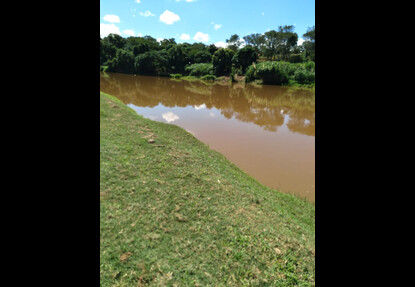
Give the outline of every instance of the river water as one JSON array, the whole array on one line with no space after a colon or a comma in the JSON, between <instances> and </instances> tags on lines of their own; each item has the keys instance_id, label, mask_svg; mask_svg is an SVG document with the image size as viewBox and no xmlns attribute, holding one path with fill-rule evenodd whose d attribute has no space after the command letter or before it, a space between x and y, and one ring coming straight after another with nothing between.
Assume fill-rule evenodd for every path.
<instances>
[{"instance_id":1,"label":"river water","mask_svg":"<svg viewBox=\"0 0 415 287\"><path fill-rule=\"evenodd\" d=\"M292 193L315 203L315 95L313 91L296 88L266 85L236 84L178 80L167 78L109 73L100 73L100 90L118 98L141 115L152 120L178 125L215 150L221 153L240 168L266 186L288 193Z\"/></svg>"}]
</instances>

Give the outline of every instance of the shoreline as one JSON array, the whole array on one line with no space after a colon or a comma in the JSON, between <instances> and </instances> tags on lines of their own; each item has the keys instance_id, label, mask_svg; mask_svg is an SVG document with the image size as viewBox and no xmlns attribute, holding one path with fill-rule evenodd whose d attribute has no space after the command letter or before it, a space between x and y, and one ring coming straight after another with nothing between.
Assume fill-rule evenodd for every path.
<instances>
[{"instance_id":1,"label":"shoreline","mask_svg":"<svg viewBox=\"0 0 415 287\"><path fill-rule=\"evenodd\" d=\"M296 284L307 286L314 286L314 256L315 252L314 233L315 208L313 204L293 195L285 194L266 187L231 163L221 154L212 150L189 133L178 126L152 121L141 116L114 97L101 92L100 97L100 177L100 240L101 286L111 286L115 284L134 286L138 284L155 285L165 282L182 285L188 282L198 282L202 285L211 284L221 284L232 278L236 284L270 282L285 286Z\"/></svg>"}]
</instances>

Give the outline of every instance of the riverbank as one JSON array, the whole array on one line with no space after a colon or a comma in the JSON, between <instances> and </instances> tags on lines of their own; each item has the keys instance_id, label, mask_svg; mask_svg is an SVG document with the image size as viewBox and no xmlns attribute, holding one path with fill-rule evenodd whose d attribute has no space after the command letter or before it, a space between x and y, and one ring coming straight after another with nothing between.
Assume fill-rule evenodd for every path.
<instances>
[{"instance_id":1,"label":"riverbank","mask_svg":"<svg viewBox=\"0 0 415 287\"><path fill-rule=\"evenodd\" d=\"M179 127L149 120L138 115L118 100L101 92L100 99L100 257L100 272L101 286L151 286L170 285L185 286L190 285L233 286L265 284L272 286L314 286L314 206L304 200L266 188L232 164L222 155L212 150Z\"/></svg>"}]
</instances>

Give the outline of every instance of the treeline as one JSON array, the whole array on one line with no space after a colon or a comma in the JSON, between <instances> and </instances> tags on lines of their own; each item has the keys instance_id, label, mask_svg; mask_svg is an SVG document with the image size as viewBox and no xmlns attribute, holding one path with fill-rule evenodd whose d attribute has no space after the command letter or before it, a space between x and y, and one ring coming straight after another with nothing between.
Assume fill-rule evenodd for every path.
<instances>
[{"instance_id":1,"label":"treeline","mask_svg":"<svg viewBox=\"0 0 415 287\"><path fill-rule=\"evenodd\" d=\"M140 107L154 107L160 104L166 107L180 107L205 105L207 109L215 108L228 119L234 118L244 122L252 123L268 131L275 131L284 124L284 115L289 115L287 126L290 131L313 136L315 135L315 95L304 89L289 88L283 89L273 89L260 87L253 85L248 85L241 89L239 85L218 84L189 81L182 81L172 85L164 78L143 79L131 77L122 79L122 85L119 77L102 76L101 81L106 93L116 95L121 100Z\"/></svg>"},{"instance_id":2,"label":"treeline","mask_svg":"<svg viewBox=\"0 0 415 287\"><path fill-rule=\"evenodd\" d=\"M106 71L133 74L166 76L171 74L213 78L221 76L245 75L249 71L248 82L257 79L262 79L263 69L258 73L259 66L269 67L268 76L276 71L280 65L275 65L275 61L287 64L277 72L286 76L277 76L283 80L265 80L264 83L277 84L286 84L295 80L295 72L298 68L303 71L303 75L296 78L304 80L300 84L311 83L312 78L309 73L314 73L314 64L311 71L304 63L311 67L309 63L315 61L315 27L310 28L303 36L305 40L302 45L297 46L298 36L293 26L280 26L278 30L272 30L261 34L257 33L245 36L241 39L236 34L227 39L228 48L219 48L212 44L195 43L191 44L187 43L177 44L174 38L163 40L159 42L151 36L124 38L116 34L110 34L102 39L100 37L100 61L101 69ZM286 69L287 65L292 65L292 69Z\"/></svg>"}]
</instances>

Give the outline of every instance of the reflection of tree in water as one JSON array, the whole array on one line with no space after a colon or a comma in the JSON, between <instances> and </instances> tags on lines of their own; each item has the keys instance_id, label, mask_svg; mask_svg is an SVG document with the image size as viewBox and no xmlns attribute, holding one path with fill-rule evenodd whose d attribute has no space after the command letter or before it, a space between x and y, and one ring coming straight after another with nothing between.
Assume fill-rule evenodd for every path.
<instances>
[{"instance_id":1,"label":"reflection of tree in water","mask_svg":"<svg viewBox=\"0 0 415 287\"><path fill-rule=\"evenodd\" d=\"M275 86L260 86L236 84L210 83L172 80L168 78L163 78L143 76L137 76L108 73L109 77L101 77L101 90L117 97L125 103L143 107L153 107L161 104L167 107L175 107L198 106L205 104L208 109L215 108L220 110L221 114L228 119L233 117L240 121L253 123L268 131L276 132L279 126L284 125L284 114L289 115L287 126L293 132L314 136L315 132L314 93L303 89Z\"/></svg>"}]
</instances>

